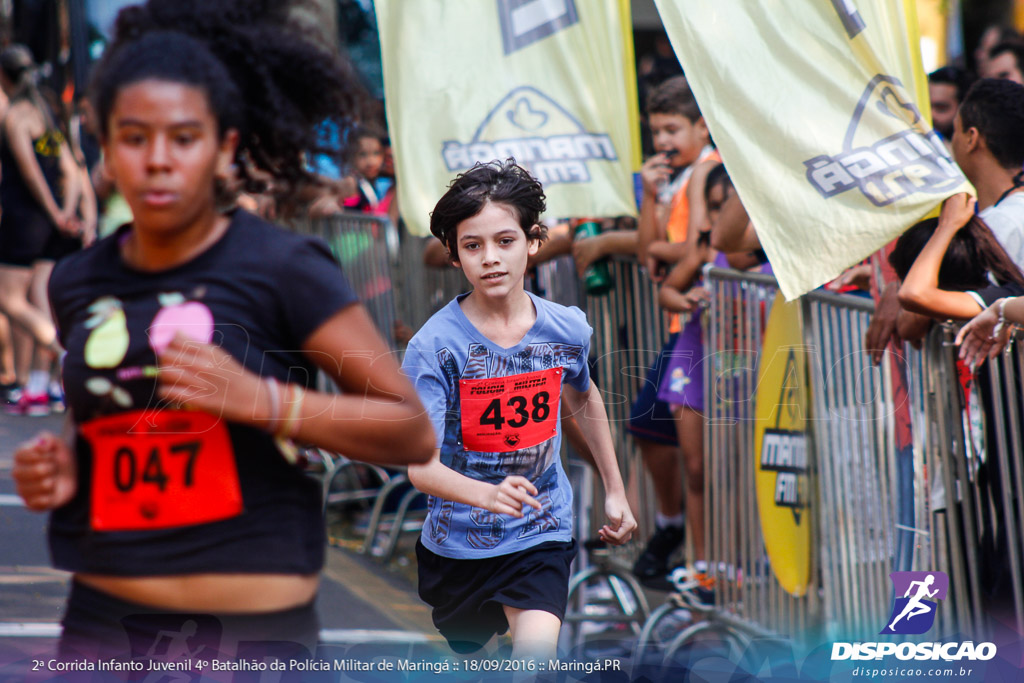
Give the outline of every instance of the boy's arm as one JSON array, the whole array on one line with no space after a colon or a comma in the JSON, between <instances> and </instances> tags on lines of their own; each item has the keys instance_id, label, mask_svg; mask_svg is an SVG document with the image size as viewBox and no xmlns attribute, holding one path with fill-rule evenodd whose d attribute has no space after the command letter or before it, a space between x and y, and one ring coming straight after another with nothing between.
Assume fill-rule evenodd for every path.
<instances>
[{"instance_id":1,"label":"boy's arm","mask_svg":"<svg viewBox=\"0 0 1024 683\"><path fill-rule=\"evenodd\" d=\"M568 385L563 386L563 394L571 413L570 417L575 418L589 446L605 489L605 509L609 522L599 530L600 539L615 545L621 545L630 539L637 524L629 507L614 451L614 445L609 428L606 410L599 391L592 381L584 393Z\"/></svg>"},{"instance_id":2,"label":"boy's arm","mask_svg":"<svg viewBox=\"0 0 1024 683\"><path fill-rule=\"evenodd\" d=\"M667 182L670 172L667 155L657 154L647 160L641 169L642 191L640 214L638 220L636 253L638 262L645 266L648 255L648 248L652 242L665 239L668 213L660 210L658 202L658 188L661 183Z\"/></svg>"},{"instance_id":3,"label":"boy's arm","mask_svg":"<svg viewBox=\"0 0 1024 683\"><path fill-rule=\"evenodd\" d=\"M542 505L532 497L539 492L527 478L520 476L509 476L497 485L471 478L457 472L442 463L440 459L440 449L435 449L432 458L424 464L408 466L409 481L421 492L447 500L463 503L499 514L505 514L519 518L523 517L522 507L525 503L541 511Z\"/></svg>"},{"instance_id":4,"label":"boy's arm","mask_svg":"<svg viewBox=\"0 0 1024 683\"><path fill-rule=\"evenodd\" d=\"M575 261L578 273L581 277L586 269L595 262L613 254L626 254L635 255L639 241L637 230L613 230L607 232L603 232L595 236L574 240L571 246L572 255Z\"/></svg>"},{"instance_id":5,"label":"boy's arm","mask_svg":"<svg viewBox=\"0 0 1024 683\"><path fill-rule=\"evenodd\" d=\"M743 252L759 249L761 245L755 229L737 192L733 192L725 201L722 206L718 221L712 229L711 241L712 247L720 251L729 252Z\"/></svg>"}]
</instances>

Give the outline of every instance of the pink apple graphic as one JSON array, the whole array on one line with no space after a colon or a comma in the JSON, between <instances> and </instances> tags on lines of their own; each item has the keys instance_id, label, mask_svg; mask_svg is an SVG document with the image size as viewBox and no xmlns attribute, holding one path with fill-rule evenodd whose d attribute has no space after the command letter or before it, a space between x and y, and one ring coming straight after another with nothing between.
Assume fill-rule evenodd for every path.
<instances>
[{"instance_id":1,"label":"pink apple graphic","mask_svg":"<svg viewBox=\"0 0 1024 683\"><path fill-rule=\"evenodd\" d=\"M178 331L191 340L203 343L209 343L213 340L214 326L213 315L204 304L194 301L187 301L181 293L165 293L158 296L162 308L155 317L148 331L149 343L152 349L158 354L162 354Z\"/></svg>"}]
</instances>

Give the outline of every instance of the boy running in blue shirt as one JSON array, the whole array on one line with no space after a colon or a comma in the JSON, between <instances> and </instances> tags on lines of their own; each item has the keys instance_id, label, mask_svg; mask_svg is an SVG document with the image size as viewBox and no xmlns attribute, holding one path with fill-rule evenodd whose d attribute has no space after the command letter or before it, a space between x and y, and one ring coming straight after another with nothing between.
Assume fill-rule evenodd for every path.
<instances>
[{"instance_id":1,"label":"boy running in blue shirt","mask_svg":"<svg viewBox=\"0 0 1024 683\"><path fill-rule=\"evenodd\" d=\"M433 621L455 651L471 652L482 648L494 634L511 629L514 657L552 658L566 607L570 564L578 549L572 537L572 493L560 460L560 407L562 398L582 429L604 483L607 524L598 531L603 540L616 545L628 542L636 525L625 496L601 395L590 381L587 359L592 331L582 311L546 301L524 290L527 259L539 249L545 230L538 222L545 208L542 186L512 160L479 164L454 180L431 214L431 230L448 248L453 264L464 272L474 290L453 300L426 323L409 344L403 368L413 381L435 427L438 448L429 463L408 469L412 483L430 496L428 516L417 548L420 596L433 608Z\"/></svg>"}]
</instances>

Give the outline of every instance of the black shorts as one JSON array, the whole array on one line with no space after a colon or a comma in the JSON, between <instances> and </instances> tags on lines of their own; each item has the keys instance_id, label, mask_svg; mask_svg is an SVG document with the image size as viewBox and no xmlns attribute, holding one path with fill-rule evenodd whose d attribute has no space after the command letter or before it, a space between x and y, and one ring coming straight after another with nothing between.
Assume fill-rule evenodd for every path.
<instances>
[{"instance_id":1,"label":"black shorts","mask_svg":"<svg viewBox=\"0 0 1024 683\"><path fill-rule=\"evenodd\" d=\"M49 242L56 230L44 213L32 210L24 210L20 211L0 206L0 264L12 266L30 267L43 256Z\"/></svg>"},{"instance_id":2,"label":"black shorts","mask_svg":"<svg viewBox=\"0 0 1024 683\"><path fill-rule=\"evenodd\" d=\"M223 614L219 615L161 610L125 601L73 580L62 624L63 631L59 645L59 656L65 660L151 657L167 661L188 658L184 651L195 653L194 659L212 659L218 656L262 659L263 655L280 658L304 658L316 653L319 630L319 622L312 602L303 606L275 612L256 614Z\"/></svg>"},{"instance_id":3,"label":"black shorts","mask_svg":"<svg viewBox=\"0 0 1024 683\"><path fill-rule=\"evenodd\" d=\"M53 230L40 256L40 260L54 261L55 262L82 249L83 245L81 237L77 237L69 236L57 230Z\"/></svg>"},{"instance_id":4,"label":"black shorts","mask_svg":"<svg viewBox=\"0 0 1024 683\"><path fill-rule=\"evenodd\" d=\"M671 335L650 368L643 384L632 406L627 431L638 438L664 445L679 446L678 436L675 422L669 404L657 397L669 365L669 354L674 348L679 333Z\"/></svg>"},{"instance_id":5,"label":"black shorts","mask_svg":"<svg viewBox=\"0 0 1024 683\"><path fill-rule=\"evenodd\" d=\"M432 607L433 622L453 650L459 653L469 653L480 649L496 634L503 634L509 629L503 606L529 610L543 610L563 619L566 611L571 564L578 551L576 540L568 542L547 542L515 553L480 559L454 559L435 554L418 541L416 548L419 578L419 596Z\"/></svg>"}]
</instances>

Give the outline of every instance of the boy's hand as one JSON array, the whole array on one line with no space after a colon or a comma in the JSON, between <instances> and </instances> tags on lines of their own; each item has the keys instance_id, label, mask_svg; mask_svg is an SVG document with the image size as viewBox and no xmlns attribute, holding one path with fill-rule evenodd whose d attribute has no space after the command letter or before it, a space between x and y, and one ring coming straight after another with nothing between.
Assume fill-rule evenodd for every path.
<instances>
[{"instance_id":1,"label":"boy's hand","mask_svg":"<svg viewBox=\"0 0 1024 683\"><path fill-rule=\"evenodd\" d=\"M691 312L699 308L702 302L709 302L711 297L707 290L699 286L689 289L683 296L683 304L685 307L682 312Z\"/></svg>"},{"instance_id":2,"label":"boy's hand","mask_svg":"<svg viewBox=\"0 0 1024 683\"><path fill-rule=\"evenodd\" d=\"M902 342L897 333L897 321L901 309L898 299L899 284L891 282L882 292L876 305L876 310L865 335L864 348L876 365L880 362L889 343L893 342L897 349Z\"/></svg>"},{"instance_id":3,"label":"boy's hand","mask_svg":"<svg viewBox=\"0 0 1024 683\"><path fill-rule=\"evenodd\" d=\"M946 200L943 204L939 219L939 227L949 230L957 231L966 225L975 214L976 199L967 193L957 193Z\"/></svg>"},{"instance_id":4,"label":"boy's hand","mask_svg":"<svg viewBox=\"0 0 1024 683\"><path fill-rule=\"evenodd\" d=\"M661 185L668 181L671 174L671 167L669 161L669 155L665 153L658 153L648 159L643 165L641 169L641 174L643 189L645 193L656 195Z\"/></svg>"},{"instance_id":5,"label":"boy's hand","mask_svg":"<svg viewBox=\"0 0 1024 683\"><path fill-rule=\"evenodd\" d=\"M622 545L630 540L637 524L623 493L607 495L605 501L605 512L609 523L603 526L598 532L600 539L612 545Z\"/></svg>"},{"instance_id":6,"label":"boy's hand","mask_svg":"<svg viewBox=\"0 0 1024 683\"><path fill-rule=\"evenodd\" d=\"M485 502L485 509L498 514L504 514L519 518L523 517L522 508L524 504L528 505L538 510L542 510L542 505L532 497L538 494L538 490L527 478L520 476L509 476L499 484L493 487L491 494Z\"/></svg>"},{"instance_id":7,"label":"boy's hand","mask_svg":"<svg viewBox=\"0 0 1024 683\"><path fill-rule=\"evenodd\" d=\"M647 270L651 280L657 284L662 282L665 278L667 274L668 264L673 263L672 244L665 240L654 240L648 247L646 262L643 264Z\"/></svg>"},{"instance_id":8,"label":"boy's hand","mask_svg":"<svg viewBox=\"0 0 1024 683\"><path fill-rule=\"evenodd\" d=\"M71 500L77 489L76 471L74 457L67 443L52 433L44 432L31 441L24 443L15 451L12 472L17 491L29 509L36 511L47 511L62 506Z\"/></svg>"}]
</instances>

